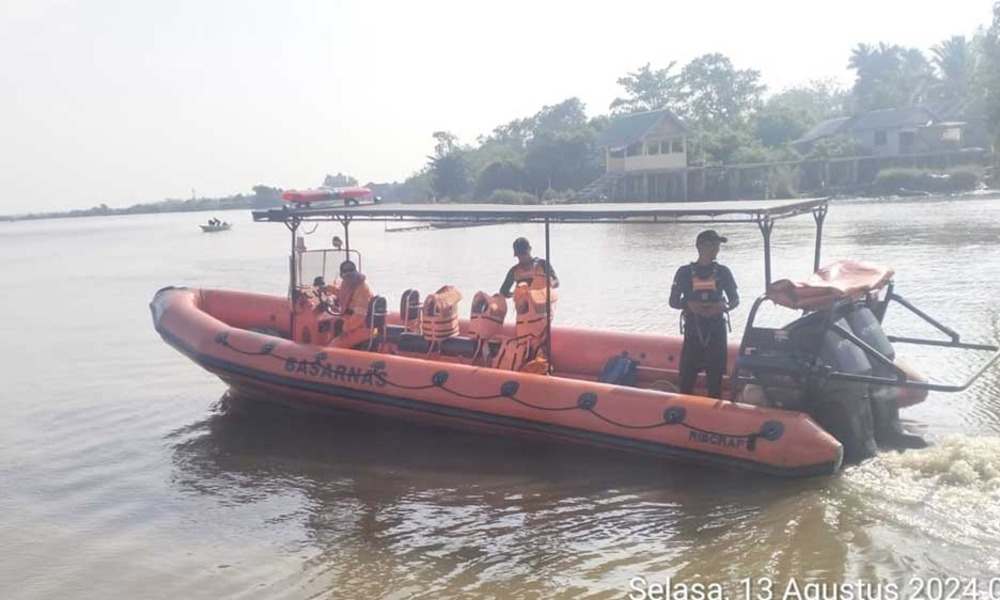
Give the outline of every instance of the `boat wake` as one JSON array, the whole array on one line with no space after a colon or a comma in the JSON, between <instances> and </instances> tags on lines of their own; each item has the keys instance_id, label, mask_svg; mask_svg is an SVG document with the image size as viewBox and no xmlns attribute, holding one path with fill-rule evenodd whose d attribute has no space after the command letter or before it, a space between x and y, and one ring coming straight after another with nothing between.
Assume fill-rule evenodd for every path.
<instances>
[{"instance_id":1,"label":"boat wake","mask_svg":"<svg viewBox=\"0 0 1000 600\"><path fill-rule=\"evenodd\" d=\"M884 453L860 466L845 472L844 481L857 492L871 500L880 520L892 522L904 529L917 530L931 538L962 546L1000 543L1000 436L982 436L948 435L929 448L901 453Z\"/></svg>"}]
</instances>

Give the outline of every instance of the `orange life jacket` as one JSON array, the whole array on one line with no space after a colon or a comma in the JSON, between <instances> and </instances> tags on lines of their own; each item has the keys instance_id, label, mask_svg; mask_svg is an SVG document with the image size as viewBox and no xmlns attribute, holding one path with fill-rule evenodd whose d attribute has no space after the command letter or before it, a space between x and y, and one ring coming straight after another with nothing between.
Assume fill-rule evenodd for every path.
<instances>
[{"instance_id":1,"label":"orange life jacket","mask_svg":"<svg viewBox=\"0 0 1000 600\"><path fill-rule=\"evenodd\" d=\"M527 336L510 338L504 341L499 350L492 358L491 365L492 368L504 370L517 371L523 367L530 357L531 347L531 338Z\"/></svg>"},{"instance_id":2,"label":"orange life jacket","mask_svg":"<svg viewBox=\"0 0 1000 600\"><path fill-rule=\"evenodd\" d=\"M482 340L488 340L496 337L501 333L507 310L506 298L499 294L489 295L479 290L473 298L470 316L469 335Z\"/></svg>"},{"instance_id":3,"label":"orange life jacket","mask_svg":"<svg viewBox=\"0 0 1000 600\"><path fill-rule=\"evenodd\" d=\"M462 295L456 287L446 285L433 294L428 295L424 302L421 317L421 328L423 336L431 342L435 342L450 337L458 335L459 331L459 322L458 305Z\"/></svg>"},{"instance_id":4,"label":"orange life jacket","mask_svg":"<svg viewBox=\"0 0 1000 600\"><path fill-rule=\"evenodd\" d=\"M367 322L367 314L369 305L373 295L363 275L358 274L348 279L343 279L338 289L338 303L343 315L338 319L339 323L336 327L334 345L341 347L350 347L371 337L371 331Z\"/></svg>"},{"instance_id":5,"label":"orange life jacket","mask_svg":"<svg viewBox=\"0 0 1000 600\"><path fill-rule=\"evenodd\" d=\"M546 288L546 276L541 277L535 276L530 286L524 283L519 284L514 290L514 304L517 315L515 328L517 337L531 336L533 346L537 349L541 347L547 334L549 320L547 310L550 306L553 313L558 296L555 290Z\"/></svg>"},{"instance_id":6,"label":"orange life jacket","mask_svg":"<svg viewBox=\"0 0 1000 600\"><path fill-rule=\"evenodd\" d=\"M543 290L545 287L545 280L547 274L542 262L538 259L533 259L526 265L519 263L514 266L514 285L526 284L533 288L541 287ZM541 279L541 285L536 284Z\"/></svg>"},{"instance_id":7,"label":"orange life jacket","mask_svg":"<svg viewBox=\"0 0 1000 600\"><path fill-rule=\"evenodd\" d=\"M688 299L687 306L690 311L696 315L704 317L720 316L723 312L722 295L716 276L716 268L714 264L709 274L703 277L699 276L697 267L692 262L691 269L692 293Z\"/></svg>"}]
</instances>

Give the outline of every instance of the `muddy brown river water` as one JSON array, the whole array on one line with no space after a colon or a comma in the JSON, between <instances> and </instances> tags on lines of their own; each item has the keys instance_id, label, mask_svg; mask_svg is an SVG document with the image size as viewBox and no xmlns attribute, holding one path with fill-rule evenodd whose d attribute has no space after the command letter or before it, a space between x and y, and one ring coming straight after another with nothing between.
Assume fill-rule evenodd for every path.
<instances>
[{"instance_id":1,"label":"muddy brown river water","mask_svg":"<svg viewBox=\"0 0 1000 600\"><path fill-rule=\"evenodd\" d=\"M236 224L230 233L202 234L203 213L0 223L0 359L0 598L594 598L655 597L656 585L720 584L728 600L744 600L748 577L756 600L764 577L781 599L791 583L870 584L867 595L909 597L922 584L928 600L969 600L973 580L979 598L1000 599L1000 524L1000 367L962 394L937 394L902 413L907 427L934 442L927 450L885 454L833 477L793 481L665 463L602 451L424 428L378 419L309 414L227 399L224 385L164 344L152 329L147 305L156 289L168 285L223 287L281 294L285 291L287 232L281 225L253 224L247 211L214 215ZM894 202L847 201L833 203L826 224L823 258L858 258L893 265L899 292L975 341L996 342L1000 336L1000 200L963 198ZM553 261L562 281L558 322L633 331L676 333L678 316L666 306L671 276L678 265L693 258L694 226L569 225L553 227ZM511 262L510 241L524 234L541 247L541 227L506 226L390 233L380 224L354 224L350 236L374 288L396 302L402 290L454 284L467 293L496 289ZM735 272L745 302L733 317L737 334L763 279L760 233L753 226L727 226L721 260ZM775 277L803 277L811 267L813 221L809 216L779 222L774 230ZM932 378L955 381L972 372L983 356L908 347L900 351ZM897 311L886 322L897 333L930 334L926 327ZM933 578L957 577L963 595L935 594ZM306 240L321 246L340 230L326 225Z\"/></svg>"}]
</instances>

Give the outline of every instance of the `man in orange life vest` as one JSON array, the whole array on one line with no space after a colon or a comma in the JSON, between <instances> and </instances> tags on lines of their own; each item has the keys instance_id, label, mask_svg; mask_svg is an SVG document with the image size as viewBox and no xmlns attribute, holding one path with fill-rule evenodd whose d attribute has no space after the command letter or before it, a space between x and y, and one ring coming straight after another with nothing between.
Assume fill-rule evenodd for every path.
<instances>
[{"instance_id":1,"label":"man in orange life vest","mask_svg":"<svg viewBox=\"0 0 1000 600\"><path fill-rule=\"evenodd\" d=\"M366 281L366 277L358 271L355 264L349 260L344 260L339 267L341 282L336 295L341 314L334 324L334 339L333 346L349 348L369 339L371 334L366 322L369 304L372 298L373 294Z\"/></svg>"},{"instance_id":2,"label":"man in orange life vest","mask_svg":"<svg viewBox=\"0 0 1000 600\"><path fill-rule=\"evenodd\" d=\"M727 325L725 313L735 308L740 303L736 283L730 269L715 262L721 244L728 240L712 229L700 232L696 239L698 261L680 267L675 274L669 301L670 307L682 310L684 338L680 361L680 393L689 393L693 391L697 376L703 368L706 372L708 396L721 399L721 384L727 361Z\"/></svg>"},{"instance_id":3,"label":"man in orange life vest","mask_svg":"<svg viewBox=\"0 0 1000 600\"><path fill-rule=\"evenodd\" d=\"M513 294L512 289L516 284L525 283L531 287L534 277L543 278L547 275L551 281L551 287L556 289L559 285L559 281L551 266L543 259L532 257L530 244L526 238L520 237L513 241L513 252L519 262L510 268L500 288L499 293L509 299Z\"/></svg>"}]
</instances>

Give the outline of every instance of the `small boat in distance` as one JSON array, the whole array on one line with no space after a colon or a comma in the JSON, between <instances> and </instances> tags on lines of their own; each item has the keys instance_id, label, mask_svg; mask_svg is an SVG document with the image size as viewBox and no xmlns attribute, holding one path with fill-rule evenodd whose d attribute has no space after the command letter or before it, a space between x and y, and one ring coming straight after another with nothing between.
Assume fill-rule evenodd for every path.
<instances>
[{"instance_id":1,"label":"small boat in distance","mask_svg":"<svg viewBox=\"0 0 1000 600\"><path fill-rule=\"evenodd\" d=\"M232 224L224 221L219 221L213 222L211 221L207 224L201 224L200 227L204 233L212 233L226 231L230 230L232 228Z\"/></svg>"}]
</instances>

